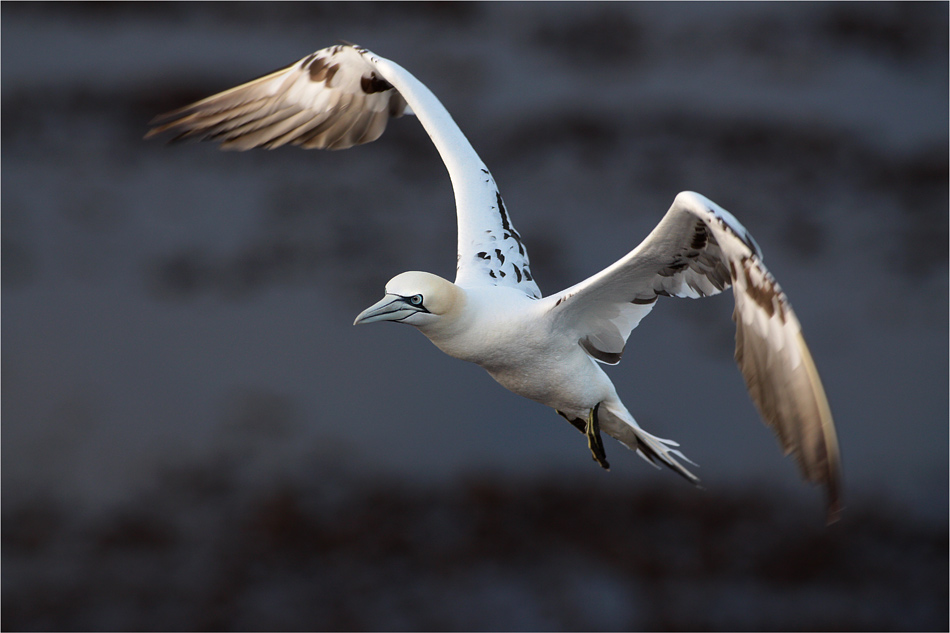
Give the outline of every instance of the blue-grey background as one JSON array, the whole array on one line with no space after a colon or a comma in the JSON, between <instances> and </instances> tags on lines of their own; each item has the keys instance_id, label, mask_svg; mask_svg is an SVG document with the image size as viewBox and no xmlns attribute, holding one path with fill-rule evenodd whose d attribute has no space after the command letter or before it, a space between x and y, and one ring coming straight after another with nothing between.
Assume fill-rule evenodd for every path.
<instances>
[{"instance_id":1,"label":"blue-grey background","mask_svg":"<svg viewBox=\"0 0 950 633\"><path fill-rule=\"evenodd\" d=\"M2 8L2 471L4 628L567 629L680 628L935 628L947 627L948 395L948 11L946 3L750 4L15 4ZM631 337L623 363L609 371L629 409L650 432L677 440L699 469L706 490L695 490L610 442L611 473L597 469L581 436L553 412L502 390L480 369L446 357L410 328L387 324L352 328L353 316L380 297L386 280L405 269L454 275L455 221L450 184L437 154L412 116L393 122L379 142L343 152L221 152L215 146L141 141L150 117L280 67L339 39L359 43L411 70L441 98L495 175L545 294L577 282L620 258L651 230L680 190L697 190L731 211L752 231L796 309L831 401L843 447L846 510L841 524L825 529L820 491L804 486L749 402L733 359L732 297L661 301Z\"/></svg>"}]
</instances>

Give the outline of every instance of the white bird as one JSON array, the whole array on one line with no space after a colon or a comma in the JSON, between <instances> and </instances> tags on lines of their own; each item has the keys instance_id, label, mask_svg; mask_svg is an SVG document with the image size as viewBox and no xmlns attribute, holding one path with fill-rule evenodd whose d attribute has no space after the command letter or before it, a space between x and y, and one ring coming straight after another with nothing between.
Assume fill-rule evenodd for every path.
<instances>
[{"instance_id":1,"label":"white bird","mask_svg":"<svg viewBox=\"0 0 950 633\"><path fill-rule=\"evenodd\" d=\"M679 193L664 218L639 246L608 268L559 293L544 298L536 285L522 238L514 228L494 179L442 104L427 87L399 65L354 45L343 44L317 51L290 66L156 118L146 138L168 130L179 132L177 137L219 141L225 149L275 148L288 143L306 148L342 149L378 139L391 118L415 113L438 150L451 177L457 209L458 232L457 275L454 283L427 272L404 272L387 282L384 298L358 315L354 324L391 321L413 325L448 355L478 364L508 390L553 408L585 434L594 460L608 469L600 429L652 463L663 463L694 483L699 480L681 463L687 460L672 441L655 437L637 425L599 363L616 364L621 359L628 336L661 296L704 298L732 286L735 299L736 358L752 399L766 423L774 430L785 452L794 454L804 478L826 488L829 523L840 512L840 460L834 424L822 384L789 301L763 263L759 246L734 216L696 192Z\"/></svg>"}]
</instances>

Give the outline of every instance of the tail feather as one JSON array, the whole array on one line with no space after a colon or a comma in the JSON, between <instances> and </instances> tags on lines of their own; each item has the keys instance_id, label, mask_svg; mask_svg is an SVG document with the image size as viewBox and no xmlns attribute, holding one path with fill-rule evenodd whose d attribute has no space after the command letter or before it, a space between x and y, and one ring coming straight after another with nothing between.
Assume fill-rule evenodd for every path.
<instances>
[{"instance_id":1,"label":"tail feather","mask_svg":"<svg viewBox=\"0 0 950 633\"><path fill-rule=\"evenodd\" d=\"M673 441L657 437L647 432L638 425L630 413L621 405L604 403L599 412L599 418L601 429L641 456L644 460L658 468L662 463L691 483L698 484L699 479L677 460L682 460L694 466L698 466L675 447L680 445Z\"/></svg>"}]
</instances>

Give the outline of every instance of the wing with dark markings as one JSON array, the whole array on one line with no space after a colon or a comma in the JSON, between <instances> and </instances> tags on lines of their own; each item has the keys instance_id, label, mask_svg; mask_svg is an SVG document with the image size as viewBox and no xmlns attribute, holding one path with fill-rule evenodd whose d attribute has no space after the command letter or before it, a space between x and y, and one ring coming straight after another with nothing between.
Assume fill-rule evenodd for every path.
<instances>
[{"instance_id":1,"label":"wing with dark markings","mask_svg":"<svg viewBox=\"0 0 950 633\"><path fill-rule=\"evenodd\" d=\"M619 361L630 332L651 309L659 296L699 297L717 294L732 285L735 300L736 344L735 356L752 399L767 425L773 429L786 453L793 453L805 480L826 486L830 520L834 519L840 509L840 458L834 424L821 381L801 332L800 324L784 292L763 264L759 247L743 226L728 212L697 193L685 192L678 195L672 207L648 237L627 256L592 277L556 295L544 299L558 328L574 328L580 345L596 360L612 364Z\"/></svg>"},{"instance_id":2,"label":"wing with dark markings","mask_svg":"<svg viewBox=\"0 0 950 633\"><path fill-rule=\"evenodd\" d=\"M339 45L316 52L285 68L156 118L146 138L166 132L177 132L176 139L194 138L217 141L226 149L245 150L260 147L271 149L287 144L320 149L343 149L376 140L383 132L389 119L403 115L406 102L390 83L381 77L354 47Z\"/></svg>"},{"instance_id":3,"label":"wing with dark markings","mask_svg":"<svg viewBox=\"0 0 950 633\"><path fill-rule=\"evenodd\" d=\"M343 149L375 140L382 134L389 120L406 112L417 115L445 162L455 193L458 220L457 283L464 286L490 285L514 287L535 298L540 297L521 236L515 229L494 180L448 112L428 88L400 66L357 46L339 45L316 52L283 69L156 118L146 138L166 132L177 133L176 139L192 138L220 142L224 149L245 150L260 147L271 149L290 143L304 148Z\"/></svg>"}]
</instances>

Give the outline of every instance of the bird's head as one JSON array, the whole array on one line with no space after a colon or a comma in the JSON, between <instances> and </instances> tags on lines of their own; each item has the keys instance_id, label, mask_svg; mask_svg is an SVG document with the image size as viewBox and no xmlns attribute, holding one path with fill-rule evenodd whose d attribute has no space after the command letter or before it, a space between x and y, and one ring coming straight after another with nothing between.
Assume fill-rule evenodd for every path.
<instances>
[{"instance_id":1,"label":"bird's head","mask_svg":"<svg viewBox=\"0 0 950 633\"><path fill-rule=\"evenodd\" d=\"M433 274L413 271L399 274L387 283L383 299L360 313L354 321L354 325L379 321L393 321L410 324L423 329L452 318L461 308L464 301L464 294L460 288L453 283Z\"/></svg>"}]
</instances>

